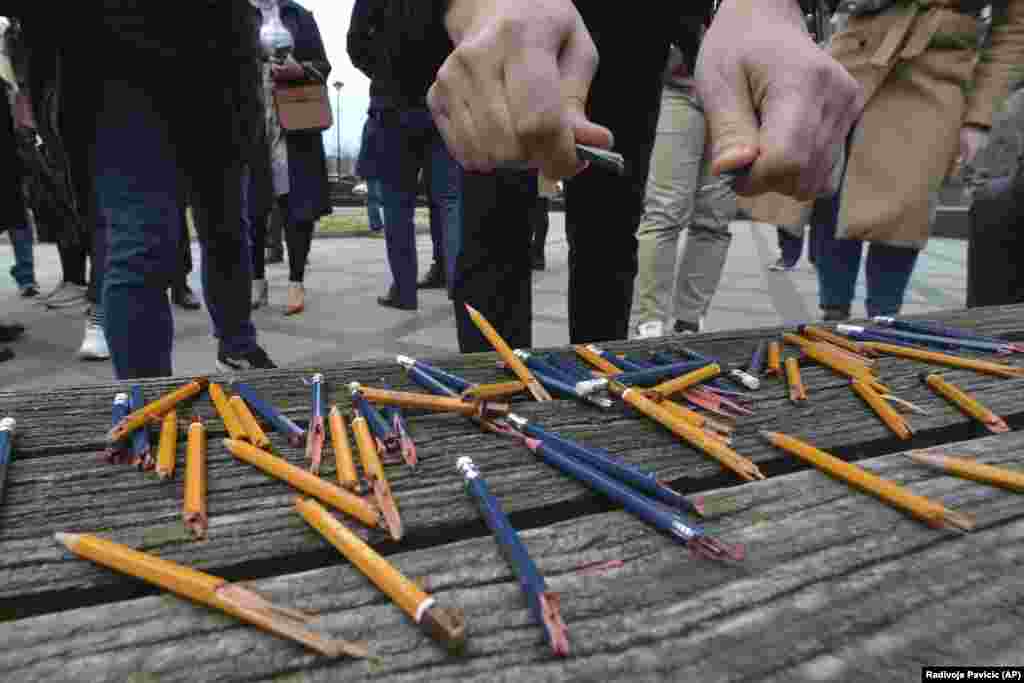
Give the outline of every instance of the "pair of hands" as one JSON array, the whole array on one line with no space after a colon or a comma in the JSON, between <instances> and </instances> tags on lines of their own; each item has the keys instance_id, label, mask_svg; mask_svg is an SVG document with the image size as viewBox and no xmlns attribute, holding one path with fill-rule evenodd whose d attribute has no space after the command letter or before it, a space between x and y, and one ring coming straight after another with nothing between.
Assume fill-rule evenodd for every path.
<instances>
[{"instance_id":1,"label":"pair of hands","mask_svg":"<svg viewBox=\"0 0 1024 683\"><path fill-rule=\"evenodd\" d=\"M585 105L599 59L593 42L572 0L452 0L445 21L456 48L438 72L427 101L450 151L467 170L488 172L504 162L525 160L551 178L569 177L583 169L574 151L575 142L609 149L614 144L612 132L586 118ZM832 168L850 129L865 106L861 89L845 69L818 47L806 31L797 0L725 0L705 36L694 75L707 117L714 174L750 166L750 174L735 185L738 193L748 195L770 190L807 200L827 190Z\"/></svg>"}]
</instances>

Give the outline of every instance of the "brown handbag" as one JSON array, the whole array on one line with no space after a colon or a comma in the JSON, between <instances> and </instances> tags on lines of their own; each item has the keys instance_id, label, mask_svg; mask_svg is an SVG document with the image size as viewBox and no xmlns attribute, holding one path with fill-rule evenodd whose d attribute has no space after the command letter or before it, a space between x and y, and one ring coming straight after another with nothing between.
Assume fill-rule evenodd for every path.
<instances>
[{"instance_id":1,"label":"brown handbag","mask_svg":"<svg viewBox=\"0 0 1024 683\"><path fill-rule=\"evenodd\" d=\"M274 84L274 99L281 127L286 131L323 131L333 126L333 117L327 85L322 81L298 84Z\"/></svg>"}]
</instances>

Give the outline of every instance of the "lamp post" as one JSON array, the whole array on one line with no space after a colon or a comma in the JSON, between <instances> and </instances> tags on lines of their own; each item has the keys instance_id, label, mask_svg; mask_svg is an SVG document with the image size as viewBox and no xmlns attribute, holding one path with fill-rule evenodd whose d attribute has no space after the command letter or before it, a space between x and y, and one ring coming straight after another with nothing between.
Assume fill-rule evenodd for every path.
<instances>
[{"instance_id":1,"label":"lamp post","mask_svg":"<svg viewBox=\"0 0 1024 683\"><path fill-rule=\"evenodd\" d=\"M341 157L340 134L341 111L340 104L340 96L343 85L342 81L336 81L332 84L336 91L336 115L335 119L336 137L336 171L339 181L341 177Z\"/></svg>"}]
</instances>

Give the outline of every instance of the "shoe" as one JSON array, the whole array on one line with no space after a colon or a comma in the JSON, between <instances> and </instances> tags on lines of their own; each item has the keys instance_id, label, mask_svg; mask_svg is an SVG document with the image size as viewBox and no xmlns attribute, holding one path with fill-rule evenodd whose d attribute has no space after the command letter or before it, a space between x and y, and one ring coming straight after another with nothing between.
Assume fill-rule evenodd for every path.
<instances>
[{"instance_id":1,"label":"shoe","mask_svg":"<svg viewBox=\"0 0 1024 683\"><path fill-rule=\"evenodd\" d=\"M268 248L266 254L265 263L270 264L276 264L283 263L284 257L283 249Z\"/></svg>"},{"instance_id":2,"label":"shoe","mask_svg":"<svg viewBox=\"0 0 1024 683\"><path fill-rule=\"evenodd\" d=\"M6 343L14 341L22 336L25 331L25 326L18 324L10 324L8 325L0 324L0 343Z\"/></svg>"},{"instance_id":3,"label":"shoe","mask_svg":"<svg viewBox=\"0 0 1024 683\"><path fill-rule=\"evenodd\" d=\"M254 279L253 282L251 304L254 311L262 306L268 305L268 282L264 279Z\"/></svg>"},{"instance_id":4,"label":"shoe","mask_svg":"<svg viewBox=\"0 0 1024 683\"><path fill-rule=\"evenodd\" d=\"M769 270L775 272L787 272L795 270L798 262L786 262L780 257L775 263L769 266Z\"/></svg>"},{"instance_id":5,"label":"shoe","mask_svg":"<svg viewBox=\"0 0 1024 683\"><path fill-rule=\"evenodd\" d=\"M110 358L109 348L106 340L104 328L96 323L90 322L86 327L82 344L78 352L78 357L83 360L106 360Z\"/></svg>"},{"instance_id":6,"label":"shoe","mask_svg":"<svg viewBox=\"0 0 1024 683\"><path fill-rule=\"evenodd\" d=\"M194 293L187 285L185 285L180 288L175 288L172 292L172 302L182 308L188 310L198 310L201 306Z\"/></svg>"},{"instance_id":7,"label":"shoe","mask_svg":"<svg viewBox=\"0 0 1024 683\"><path fill-rule=\"evenodd\" d=\"M38 296L39 292L38 285L34 284L19 287L20 295L25 298L30 298Z\"/></svg>"},{"instance_id":8,"label":"shoe","mask_svg":"<svg viewBox=\"0 0 1024 683\"><path fill-rule=\"evenodd\" d=\"M639 323L636 327L634 334L633 339L645 339L658 338L664 336L664 324L660 321L655 320Z\"/></svg>"},{"instance_id":9,"label":"shoe","mask_svg":"<svg viewBox=\"0 0 1024 683\"><path fill-rule=\"evenodd\" d=\"M443 269L437 261L433 262L423 280L417 283L417 289L440 289L446 287L446 277Z\"/></svg>"},{"instance_id":10,"label":"shoe","mask_svg":"<svg viewBox=\"0 0 1024 683\"><path fill-rule=\"evenodd\" d=\"M87 287L84 285L80 285L68 282L63 282L44 298L43 302L46 307L51 309L68 308L82 303L86 300L87 294Z\"/></svg>"},{"instance_id":11,"label":"shoe","mask_svg":"<svg viewBox=\"0 0 1024 683\"><path fill-rule=\"evenodd\" d=\"M284 314L287 316L298 314L304 311L304 286L299 283L289 283L288 298Z\"/></svg>"},{"instance_id":12,"label":"shoe","mask_svg":"<svg viewBox=\"0 0 1024 683\"><path fill-rule=\"evenodd\" d=\"M704 321L702 316L696 323L682 320L677 320L673 327L674 334L685 335L699 334L703 331Z\"/></svg>"},{"instance_id":13,"label":"shoe","mask_svg":"<svg viewBox=\"0 0 1024 683\"><path fill-rule=\"evenodd\" d=\"M9 349L5 348L0 350L0 362L4 362L13 359L15 356L14 352Z\"/></svg>"},{"instance_id":14,"label":"shoe","mask_svg":"<svg viewBox=\"0 0 1024 683\"><path fill-rule=\"evenodd\" d=\"M546 263L545 258L542 254L541 256L532 258L532 269L538 271L544 271L546 268Z\"/></svg>"},{"instance_id":15,"label":"shoe","mask_svg":"<svg viewBox=\"0 0 1024 683\"><path fill-rule=\"evenodd\" d=\"M261 347L257 346L252 350L245 353L229 353L219 349L216 363L218 371L225 373L255 369L273 369L277 367Z\"/></svg>"},{"instance_id":16,"label":"shoe","mask_svg":"<svg viewBox=\"0 0 1024 683\"><path fill-rule=\"evenodd\" d=\"M396 289L393 285L386 296L376 298L378 303L381 306L394 308L400 310L413 311L418 310L418 303L408 304L404 304L398 301Z\"/></svg>"},{"instance_id":17,"label":"shoe","mask_svg":"<svg viewBox=\"0 0 1024 683\"><path fill-rule=\"evenodd\" d=\"M842 322L850 319L850 308L827 307L823 307L823 322Z\"/></svg>"}]
</instances>

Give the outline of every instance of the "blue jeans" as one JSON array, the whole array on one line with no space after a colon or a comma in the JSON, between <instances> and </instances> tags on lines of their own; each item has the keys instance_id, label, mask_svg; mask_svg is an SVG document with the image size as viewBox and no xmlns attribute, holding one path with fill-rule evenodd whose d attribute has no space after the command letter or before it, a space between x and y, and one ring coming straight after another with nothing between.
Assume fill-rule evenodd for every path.
<instances>
[{"instance_id":1,"label":"blue jeans","mask_svg":"<svg viewBox=\"0 0 1024 683\"><path fill-rule=\"evenodd\" d=\"M444 238L434 242L447 252L451 249L453 234L459 232L461 169L451 156L432 120L429 111L424 108L394 112L378 122L376 134L383 143L378 148L382 202L384 210L388 259L394 280L396 300L403 305L415 305L417 301L416 279L418 271L414 219L417 190L417 178L421 169L429 163L430 194L438 206L438 221ZM445 254L444 259L451 283L455 254Z\"/></svg>"},{"instance_id":2,"label":"blue jeans","mask_svg":"<svg viewBox=\"0 0 1024 683\"><path fill-rule=\"evenodd\" d=\"M815 202L810 221L814 232L811 243L817 268L820 306L823 310L834 309L848 312L852 304L863 251L862 240L835 239L839 210L839 193L829 197L822 197ZM868 316L890 316L898 314L919 253L917 249L893 246L873 242L868 245L868 254L865 268L867 289L865 304Z\"/></svg>"},{"instance_id":3,"label":"blue jeans","mask_svg":"<svg viewBox=\"0 0 1024 683\"><path fill-rule=\"evenodd\" d=\"M10 268L10 273L19 288L37 285L34 272L33 237L32 228L28 224L10 228L8 232L12 245L15 264Z\"/></svg>"},{"instance_id":4,"label":"blue jeans","mask_svg":"<svg viewBox=\"0 0 1024 683\"><path fill-rule=\"evenodd\" d=\"M379 180L373 179L367 179L367 208L370 230L377 231L384 229L383 209L381 199L381 189Z\"/></svg>"},{"instance_id":5,"label":"blue jeans","mask_svg":"<svg viewBox=\"0 0 1024 683\"><path fill-rule=\"evenodd\" d=\"M173 320L167 291L179 275L180 204L179 197L184 171L204 190L192 196L203 249L202 278L205 299L223 350L241 353L255 346L255 332L250 319L251 260L248 251L248 233L243 224L247 216L242 207L243 174L241 167L200 167L184 169L167 118L147 89L161 84L139 84L120 79L107 79L101 84L102 92L96 116L93 167L97 205L96 256L97 286L106 315L106 335L117 380L172 375Z\"/></svg>"}]
</instances>

